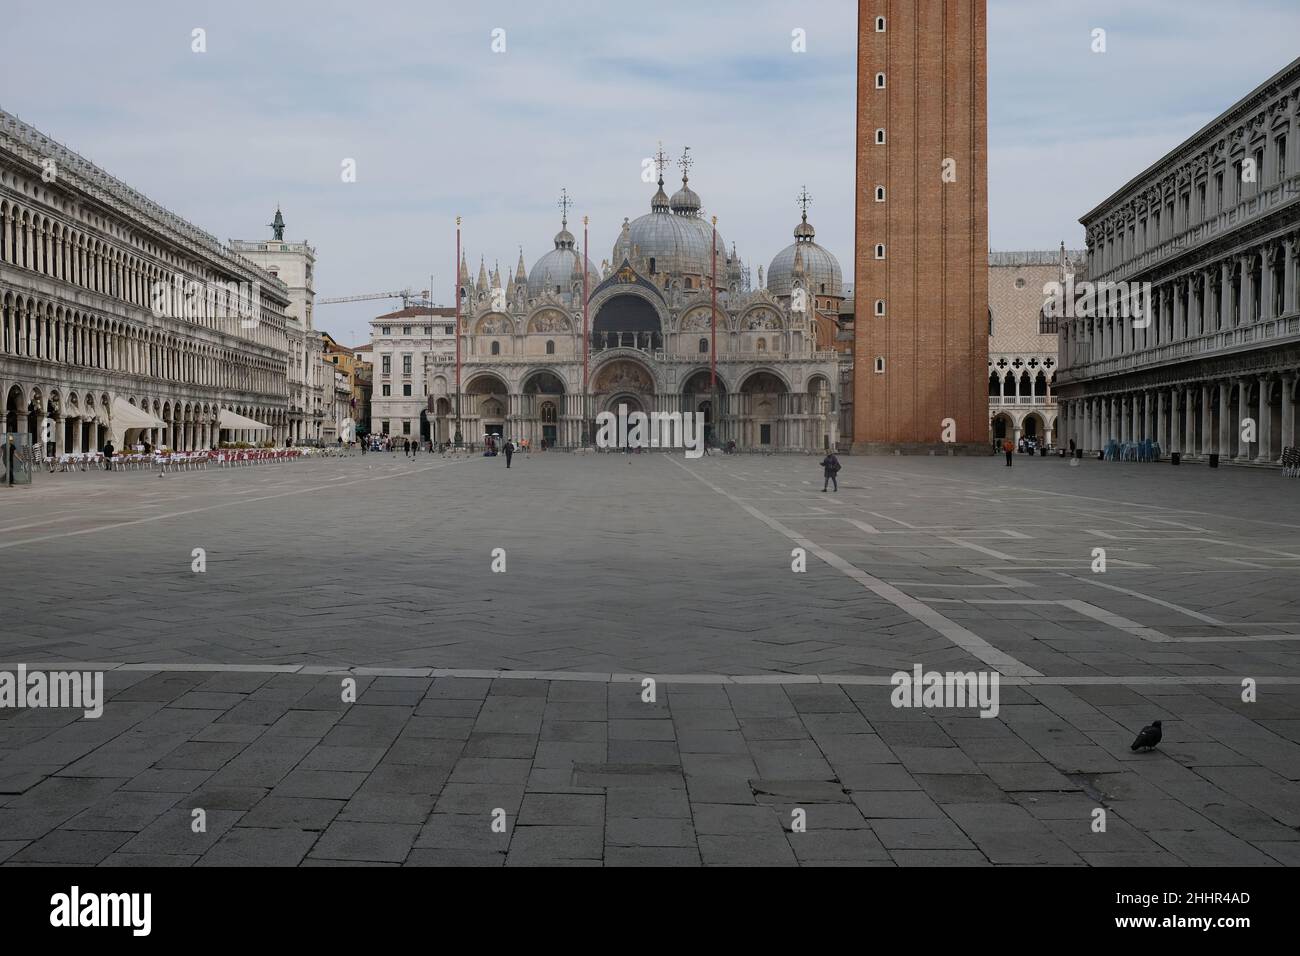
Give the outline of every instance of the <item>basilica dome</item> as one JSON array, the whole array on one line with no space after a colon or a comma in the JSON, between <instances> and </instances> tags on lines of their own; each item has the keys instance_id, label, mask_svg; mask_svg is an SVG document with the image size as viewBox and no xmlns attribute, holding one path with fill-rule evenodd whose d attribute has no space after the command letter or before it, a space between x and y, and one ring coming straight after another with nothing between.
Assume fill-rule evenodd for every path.
<instances>
[{"instance_id":1,"label":"basilica dome","mask_svg":"<svg viewBox=\"0 0 1300 956\"><path fill-rule=\"evenodd\" d=\"M794 228L795 242L779 252L771 262L766 281L768 291L775 296L787 296L791 294L795 277L796 256L801 263L805 290L813 294L844 297L841 267L833 254L815 242L815 230L808 221L805 208L800 224Z\"/></svg>"},{"instance_id":2,"label":"basilica dome","mask_svg":"<svg viewBox=\"0 0 1300 956\"><path fill-rule=\"evenodd\" d=\"M559 285L561 293L568 293L572 275L582 275L582 259L577 251L575 237L568 231L566 221L554 238L554 249L541 257L528 273L527 292L529 297L541 297L549 287L553 294ZM588 259L588 284L593 288L601 279L601 271Z\"/></svg>"},{"instance_id":3,"label":"basilica dome","mask_svg":"<svg viewBox=\"0 0 1300 956\"><path fill-rule=\"evenodd\" d=\"M624 256L640 256L650 274L657 275L665 273L707 276L712 268L711 244L714 233L712 225L700 216L701 198L690 188L684 175L682 187L669 199L664 192L662 178L651 204L651 211L626 224L624 233L615 244L612 260L620 263ZM720 232L717 236L717 265L720 276L725 274L727 259L725 242Z\"/></svg>"}]
</instances>

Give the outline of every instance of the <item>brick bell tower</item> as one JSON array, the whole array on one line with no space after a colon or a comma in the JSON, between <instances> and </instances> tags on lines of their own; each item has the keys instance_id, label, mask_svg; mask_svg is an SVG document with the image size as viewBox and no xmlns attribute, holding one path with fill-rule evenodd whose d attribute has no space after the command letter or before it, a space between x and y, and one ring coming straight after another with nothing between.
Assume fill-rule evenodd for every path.
<instances>
[{"instance_id":1,"label":"brick bell tower","mask_svg":"<svg viewBox=\"0 0 1300 956\"><path fill-rule=\"evenodd\" d=\"M988 397L986 0L859 0L854 311L854 454L988 454Z\"/></svg>"}]
</instances>

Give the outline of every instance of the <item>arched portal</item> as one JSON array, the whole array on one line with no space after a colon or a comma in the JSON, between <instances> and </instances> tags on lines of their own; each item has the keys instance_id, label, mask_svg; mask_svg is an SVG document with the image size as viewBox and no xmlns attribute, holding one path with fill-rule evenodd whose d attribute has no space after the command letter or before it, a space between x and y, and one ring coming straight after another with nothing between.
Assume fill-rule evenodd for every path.
<instances>
[{"instance_id":1,"label":"arched portal","mask_svg":"<svg viewBox=\"0 0 1300 956\"><path fill-rule=\"evenodd\" d=\"M774 445L787 446L786 436L778 434L781 418L786 412L789 390L784 381L774 373L766 371L757 371L746 378L740 385L741 407L741 444L746 447L770 447Z\"/></svg>"},{"instance_id":2,"label":"arched portal","mask_svg":"<svg viewBox=\"0 0 1300 956\"><path fill-rule=\"evenodd\" d=\"M646 299L636 294L623 294L613 296L601 305L593 321L591 337L592 351L618 347L631 347L649 351L662 348L663 344L661 322L655 307Z\"/></svg>"},{"instance_id":3,"label":"arched portal","mask_svg":"<svg viewBox=\"0 0 1300 956\"><path fill-rule=\"evenodd\" d=\"M530 443L544 442L548 448L561 444L576 444L576 434L570 433L572 426L565 422L563 432L560 418L566 402L566 390L564 382L554 373L548 370L539 370L529 375L524 381L522 406L523 412L522 433L520 437L527 438Z\"/></svg>"},{"instance_id":4,"label":"arched portal","mask_svg":"<svg viewBox=\"0 0 1300 956\"><path fill-rule=\"evenodd\" d=\"M505 436L509 415L509 387L502 378L492 373L482 373L471 379L466 385L462 411L462 427L465 441L481 442L486 435Z\"/></svg>"}]
</instances>

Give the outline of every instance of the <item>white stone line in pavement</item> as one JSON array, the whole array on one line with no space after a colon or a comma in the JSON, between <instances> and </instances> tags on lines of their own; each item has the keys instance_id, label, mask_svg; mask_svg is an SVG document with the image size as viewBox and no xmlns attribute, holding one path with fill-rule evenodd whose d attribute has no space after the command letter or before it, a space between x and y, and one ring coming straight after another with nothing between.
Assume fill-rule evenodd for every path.
<instances>
[{"instance_id":1,"label":"white stone line in pavement","mask_svg":"<svg viewBox=\"0 0 1300 956\"><path fill-rule=\"evenodd\" d=\"M1000 560L1015 560L1014 556L1009 555L1003 552L972 543L956 537L945 536L939 535L939 539L958 545L958 546L979 552Z\"/></svg>"},{"instance_id":2,"label":"white stone line in pavement","mask_svg":"<svg viewBox=\"0 0 1300 956\"><path fill-rule=\"evenodd\" d=\"M268 665L181 663L132 664L99 662L24 663L28 672L59 670L116 671L138 673L217 673L222 672L284 674L303 676L340 676L526 680L606 683L640 683L649 677L659 684L692 684L779 685L804 684L889 686L893 683L892 675L796 674L768 674L746 675L539 671L519 671L492 669L398 668L305 665ZM1092 685L1155 686L1240 685L1243 677L1236 675L1092 675L1052 676L1035 675L1002 675L1000 683L1017 686L1088 686ZM1259 684L1300 685L1300 675L1249 676ZM20 665L0 663L0 670L13 670Z\"/></svg>"},{"instance_id":3,"label":"white stone line in pavement","mask_svg":"<svg viewBox=\"0 0 1300 956\"><path fill-rule=\"evenodd\" d=\"M976 567L964 567L963 570L973 574L979 575L1001 583L1012 588L1033 588L1037 585L1009 575L1003 574L998 570Z\"/></svg>"},{"instance_id":4,"label":"white stone line in pavement","mask_svg":"<svg viewBox=\"0 0 1300 956\"><path fill-rule=\"evenodd\" d=\"M670 457L670 462L787 538L879 596L923 623L972 655L1005 675L1037 676L1040 672L1000 650L982 638L918 599L861 570L833 552L800 535L752 506L741 501L729 492Z\"/></svg>"},{"instance_id":5,"label":"white stone line in pavement","mask_svg":"<svg viewBox=\"0 0 1300 956\"><path fill-rule=\"evenodd\" d=\"M78 536L195 514L238 505L242 505L310 492L335 489L366 482L381 481L444 467L450 462L406 471L355 479L339 485L326 484L294 489L279 493L215 504L197 508L155 515L73 531L56 533L14 541L0 542L0 550L62 538Z\"/></svg>"},{"instance_id":6,"label":"white stone line in pavement","mask_svg":"<svg viewBox=\"0 0 1300 956\"><path fill-rule=\"evenodd\" d=\"M1158 631L1115 613L1080 600L1061 600L1060 605L1097 620L1147 641L1159 643L1175 643L1175 639Z\"/></svg>"},{"instance_id":7,"label":"white stone line in pavement","mask_svg":"<svg viewBox=\"0 0 1300 956\"><path fill-rule=\"evenodd\" d=\"M1091 578L1061 573L1062 575L1087 584L1132 596L1151 603L1164 607L1206 623L1219 625L1225 623L1213 617L1144 593L1095 580Z\"/></svg>"}]
</instances>

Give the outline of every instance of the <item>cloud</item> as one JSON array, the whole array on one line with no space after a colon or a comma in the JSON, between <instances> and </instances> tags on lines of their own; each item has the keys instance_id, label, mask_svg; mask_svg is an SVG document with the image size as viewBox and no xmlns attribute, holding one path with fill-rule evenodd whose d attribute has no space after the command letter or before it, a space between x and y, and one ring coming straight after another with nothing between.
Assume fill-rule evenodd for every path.
<instances>
[{"instance_id":1,"label":"cloud","mask_svg":"<svg viewBox=\"0 0 1300 956\"><path fill-rule=\"evenodd\" d=\"M521 243L529 266L552 246L561 186L577 199L569 227L591 217L591 258L608 258L623 219L645 213L654 187L641 182L641 164L661 140L674 157L688 144L696 161L690 182L754 273L792 240L798 190L807 184L818 241L834 252L852 281L856 4L844 0L634 4L588 0L478 3L207 0L184 4L147 0L129 6L70 0L62 4L7 4L5 56L0 58L0 103L146 194L221 238L259 238L280 203L292 238L309 240L318 249L317 294L335 296L424 287L433 272L437 299L450 302L455 215L464 216L467 256L513 268ZM1041 248L1082 242L1076 218L1290 60L1300 21L1292 0L1147 0L1138 8L1124 0L991 0L989 9L990 243L997 248ZM351 344L368 334L368 320L392 305L384 301L321 307L316 323ZM1091 30L1107 29L1108 52L1091 54ZM355 158L358 182L341 183L340 163ZM505 29L507 52L491 53L491 30ZM807 53L791 53L791 32L806 30ZM207 53L191 52L193 29L206 29ZM675 167L667 176L670 194L680 179Z\"/></svg>"}]
</instances>

